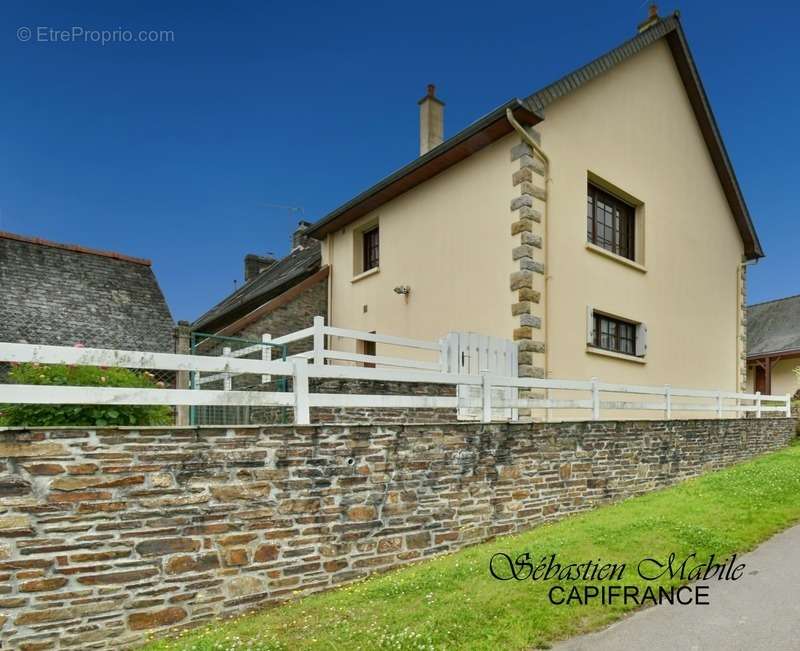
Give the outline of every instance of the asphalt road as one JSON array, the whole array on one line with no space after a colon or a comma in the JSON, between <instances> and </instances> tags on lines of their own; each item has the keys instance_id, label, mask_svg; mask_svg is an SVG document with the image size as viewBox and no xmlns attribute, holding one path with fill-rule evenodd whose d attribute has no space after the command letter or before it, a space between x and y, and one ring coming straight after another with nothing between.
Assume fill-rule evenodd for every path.
<instances>
[{"instance_id":1,"label":"asphalt road","mask_svg":"<svg viewBox=\"0 0 800 651\"><path fill-rule=\"evenodd\" d=\"M577 637L554 645L553 651L626 651L631 650L662 651L767 651L800 650L800 526L796 526L775 536L750 553L739 557L746 565L744 576L739 581L710 582L709 605L701 606L660 605L642 610L599 632Z\"/></svg>"}]
</instances>

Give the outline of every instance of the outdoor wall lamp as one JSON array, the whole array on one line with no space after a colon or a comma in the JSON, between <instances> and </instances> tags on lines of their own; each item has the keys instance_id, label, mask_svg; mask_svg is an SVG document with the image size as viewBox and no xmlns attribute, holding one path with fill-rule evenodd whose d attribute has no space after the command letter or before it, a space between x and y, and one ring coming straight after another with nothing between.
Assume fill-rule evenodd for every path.
<instances>
[{"instance_id":1,"label":"outdoor wall lamp","mask_svg":"<svg viewBox=\"0 0 800 651\"><path fill-rule=\"evenodd\" d=\"M409 295L411 290L410 286L405 285L402 285L394 287L393 291L398 294L401 295Z\"/></svg>"}]
</instances>

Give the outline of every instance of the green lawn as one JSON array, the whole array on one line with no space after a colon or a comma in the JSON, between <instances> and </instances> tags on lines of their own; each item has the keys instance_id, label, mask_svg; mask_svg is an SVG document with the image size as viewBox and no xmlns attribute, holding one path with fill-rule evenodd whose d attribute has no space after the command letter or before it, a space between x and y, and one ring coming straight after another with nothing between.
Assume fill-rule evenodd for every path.
<instances>
[{"instance_id":1,"label":"green lawn","mask_svg":"<svg viewBox=\"0 0 800 651\"><path fill-rule=\"evenodd\" d=\"M579 515L443 557L422 562L327 593L315 595L254 614L189 631L176 638L152 642L147 650L193 650L198 651L248 649L263 651L274 649L514 649L545 648L554 640L602 626L620 617L627 610L621 607L550 605L546 594L553 581L497 581L488 573L488 561L495 552L504 551L513 556L526 550L536 557L556 551L559 561L583 562L595 559L634 565L644 557L665 557L674 550L679 556L696 551L701 558L747 550L800 519L800 446L795 446L667 489Z\"/></svg>"}]
</instances>

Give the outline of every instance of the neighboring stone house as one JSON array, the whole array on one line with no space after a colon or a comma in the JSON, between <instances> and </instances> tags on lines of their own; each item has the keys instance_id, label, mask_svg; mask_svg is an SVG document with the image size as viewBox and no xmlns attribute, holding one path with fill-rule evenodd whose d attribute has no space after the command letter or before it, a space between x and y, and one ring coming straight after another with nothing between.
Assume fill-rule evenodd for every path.
<instances>
[{"instance_id":1,"label":"neighboring stone house","mask_svg":"<svg viewBox=\"0 0 800 651\"><path fill-rule=\"evenodd\" d=\"M279 260L270 257L248 254L244 261L244 284L196 320L191 326L193 332L246 339L259 340L262 334L268 333L275 337L308 327L312 324L313 316L327 314L328 269L321 266L320 242L306 237L308 222L301 222L292 236L292 249L288 255ZM306 341L301 350L309 349Z\"/></svg>"},{"instance_id":2,"label":"neighboring stone house","mask_svg":"<svg viewBox=\"0 0 800 651\"><path fill-rule=\"evenodd\" d=\"M521 99L512 99L444 141L443 106L432 85L420 102L421 156L313 224L307 234L323 241L322 266L330 270L327 322L334 326L436 341L450 331L469 331L518 341L521 376L585 379L595 376L608 381L741 390L745 385L745 262L764 256L677 15L661 18L654 9L632 39L552 84ZM523 89L536 74L536 57L532 57L519 81ZM352 340L332 341L331 348L355 350ZM389 347L378 344L377 354L391 354Z\"/></svg>"},{"instance_id":3,"label":"neighboring stone house","mask_svg":"<svg viewBox=\"0 0 800 651\"><path fill-rule=\"evenodd\" d=\"M748 373L748 390L775 395L794 394L800 391L800 379L793 369L800 367L800 295L747 306L747 317L748 347L747 355Z\"/></svg>"},{"instance_id":4,"label":"neighboring stone house","mask_svg":"<svg viewBox=\"0 0 800 651\"><path fill-rule=\"evenodd\" d=\"M174 323L149 261L115 253L0 232L0 341L58 345L82 344L87 347L166 352L175 352Z\"/></svg>"}]
</instances>

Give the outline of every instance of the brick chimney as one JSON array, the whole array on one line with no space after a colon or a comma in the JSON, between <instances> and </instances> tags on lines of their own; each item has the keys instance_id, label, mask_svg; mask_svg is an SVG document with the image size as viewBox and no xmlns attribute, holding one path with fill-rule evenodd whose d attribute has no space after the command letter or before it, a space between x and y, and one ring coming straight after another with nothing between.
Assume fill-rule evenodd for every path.
<instances>
[{"instance_id":1,"label":"brick chimney","mask_svg":"<svg viewBox=\"0 0 800 651\"><path fill-rule=\"evenodd\" d=\"M659 22L660 18L658 12L658 6L654 3L649 6L649 13L647 19L638 25L638 33L642 33Z\"/></svg>"},{"instance_id":2,"label":"brick chimney","mask_svg":"<svg viewBox=\"0 0 800 651\"><path fill-rule=\"evenodd\" d=\"M262 256L250 253L246 255L244 259L244 281L246 282L271 266L277 261L273 256Z\"/></svg>"},{"instance_id":3,"label":"brick chimney","mask_svg":"<svg viewBox=\"0 0 800 651\"><path fill-rule=\"evenodd\" d=\"M435 87L432 83L427 85L427 93L418 103L420 107L420 154L421 156L443 142L444 138L444 128L443 121L444 103L435 96Z\"/></svg>"},{"instance_id":4,"label":"brick chimney","mask_svg":"<svg viewBox=\"0 0 800 651\"><path fill-rule=\"evenodd\" d=\"M292 235L292 250L300 246L304 246L308 238L307 237L306 232L311 224L312 223L301 219Z\"/></svg>"}]
</instances>

